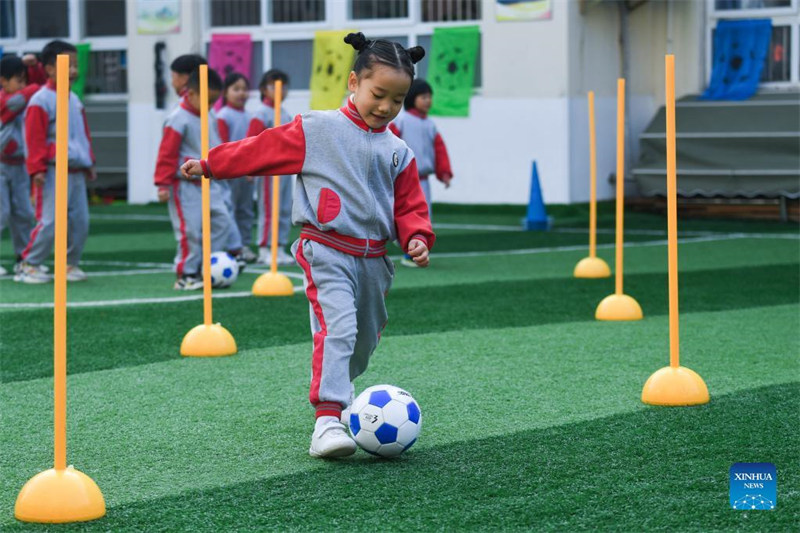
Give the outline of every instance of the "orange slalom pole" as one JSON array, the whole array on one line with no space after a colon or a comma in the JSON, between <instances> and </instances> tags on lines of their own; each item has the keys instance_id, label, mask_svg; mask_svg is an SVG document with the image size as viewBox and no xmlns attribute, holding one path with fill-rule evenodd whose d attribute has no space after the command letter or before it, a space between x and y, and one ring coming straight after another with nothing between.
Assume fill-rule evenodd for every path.
<instances>
[{"instance_id":1,"label":"orange slalom pole","mask_svg":"<svg viewBox=\"0 0 800 533\"><path fill-rule=\"evenodd\" d=\"M54 301L54 464L55 470L64 470L66 466L66 336L66 297L67 289L66 278L68 187L68 144L69 76L69 55L58 55L57 62L56 153L55 200Z\"/></svg>"},{"instance_id":2,"label":"orange slalom pole","mask_svg":"<svg viewBox=\"0 0 800 533\"><path fill-rule=\"evenodd\" d=\"M210 195L210 178L202 177L202 239L203 273L204 309L204 323L207 327L213 323L211 274L211 263L210 259L211 251ZM207 159L209 150L208 97L208 65L201 65L199 70L200 80L200 109L201 131L201 150L203 159Z\"/></svg>"},{"instance_id":3,"label":"orange slalom pole","mask_svg":"<svg viewBox=\"0 0 800 533\"><path fill-rule=\"evenodd\" d=\"M616 273L615 284L615 293L619 295L623 294L623 242L624 210L624 139L625 99L625 79L618 79L617 94L617 153L616 176L616 248L615 269Z\"/></svg>"},{"instance_id":4,"label":"orange slalom pole","mask_svg":"<svg viewBox=\"0 0 800 533\"><path fill-rule=\"evenodd\" d=\"M272 176L271 213L271 238L272 242L271 251L271 271L273 274L277 272L277 261L278 239L279 224L280 204L280 177L277 175ZM274 84L275 92L275 99L274 103L275 107L274 127L279 127L281 123L282 85L282 80L275 80Z\"/></svg>"},{"instance_id":5,"label":"orange slalom pole","mask_svg":"<svg viewBox=\"0 0 800 533\"><path fill-rule=\"evenodd\" d=\"M665 59L666 89L666 112L667 178L668 226L669 309L670 345L670 366L676 369L679 365L679 321L678 298L678 265L677 234L676 147L675 87L674 55L667 55Z\"/></svg>"},{"instance_id":6,"label":"orange slalom pole","mask_svg":"<svg viewBox=\"0 0 800 533\"><path fill-rule=\"evenodd\" d=\"M590 136L590 214L589 257L596 258L596 145L595 124L594 91L588 91L589 120Z\"/></svg>"},{"instance_id":7,"label":"orange slalom pole","mask_svg":"<svg viewBox=\"0 0 800 533\"><path fill-rule=\"evenodd\" d=\"M54 331L54 468L42 471L27 481L20 491L15 502L14 517L23 522L50 523L62 523L81 522L97 519L105 515L105 502L99 487L91 478L66 462L66 351L66 298L67 294L66 263L68 236L68 144L70 84L69 79L70 55L62 54L57 57L56 91L57 95L56 122L55 206Z\"/></svg>"}]
</instances>

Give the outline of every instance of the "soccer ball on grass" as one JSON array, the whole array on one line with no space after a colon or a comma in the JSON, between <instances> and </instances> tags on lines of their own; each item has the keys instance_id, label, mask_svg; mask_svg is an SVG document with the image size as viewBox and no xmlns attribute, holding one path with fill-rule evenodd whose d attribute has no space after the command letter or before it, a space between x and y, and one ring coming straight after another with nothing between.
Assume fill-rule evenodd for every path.
<instances>
[{"instance_id":1,"label":"soccer ball on grass","mask_svg":"<svg viewBox=\"0 0 800 533\"><path fill-rule=\"evenodd\" d=\"M413 445L420 432L422 421L421 411L416 401L407 391L391 385L377 385L365 389L354 401L351 407L350 421L350 430L357 444L368 453L384 457L396 457Z\"/></svg>"}]
</instances>

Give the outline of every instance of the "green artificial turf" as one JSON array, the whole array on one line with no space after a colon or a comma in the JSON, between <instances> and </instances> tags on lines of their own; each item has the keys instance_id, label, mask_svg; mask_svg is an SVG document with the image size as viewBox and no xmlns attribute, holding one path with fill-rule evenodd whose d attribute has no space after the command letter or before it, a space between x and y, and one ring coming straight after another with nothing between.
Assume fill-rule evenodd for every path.
<instances>
[{"instance_id":1,"label":"green artificial turf","mask_svg":"<svg viewBox=\"0 0 800 533\"><path fill-rule=\"evenodd\" d=\"M638 400L646 378L668 362L666 249L659 234L626 235L625 290L642 304L646 320L630 323L602 323L591 319L598 301L613 291L614 280L576 280L570 276L575 263L586 254L584 233L489 231L447 227L441 233L429 270L398 269L388 300L390 320L368 372L357 381L358 390L377 383L394 383L411 391L423 408L423 432L417 444L397 461L378 460L361 452L343 461L322 462L306 455L313 416L306 398L311 347L307 303L302 293L286 299L216 298L213 313L235 336L241 352L226 359L186 359L177 355L181 336L203 319L201 301L84 307L69 309L68 461L97 481L107 499L108 517L89 524L52 527L17 523L13 518L13 500L27 478L52 465L52 309L0 308L0 530L30 531L441 530L792 531L800 521L800 430L796 421L800 406L800 245L793 225L720 221L680 221L685 231L718 233L705 240L680 245L681 362L704 377L712 397L709 405L690 408L653 408ZM175 247L166 220L124 220L123 215L164 216L164 206L96 206L86 255L88 272L136 271L136 265L107 264L121 261L169 264ZM728 508L728 468L735 462L774 462L778 470L778 506L774 512L739 512ZM71 302L184 296L170 289L172 275L168 272L101 276L69 287ZM519 208L442 206L436 220L452 224L518 224ZM41 304L52 300L52 286L31 287L0 279L0 304ZM557 227L586 227L586 206L554 206ZM664 229L664 217L637 213L626 216L630 229ZM788 238L727 238L737 232L790 234ZM250 271L225 295L247 290L255 275ZM600 205L601 226L608 223L612 204ZM613 265L613 248L598 250ZM2 257L7 257L8 239L1 241ZM613 242L607 233L598 242Z\"/></svg>"}]
</instances>

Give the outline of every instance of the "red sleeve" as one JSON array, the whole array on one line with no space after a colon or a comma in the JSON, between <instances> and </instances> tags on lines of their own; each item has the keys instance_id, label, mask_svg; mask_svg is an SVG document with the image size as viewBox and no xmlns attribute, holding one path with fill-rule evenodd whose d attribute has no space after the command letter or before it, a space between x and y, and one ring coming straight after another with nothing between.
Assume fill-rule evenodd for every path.
<instances>
[{"instance_id":1,"label":"red sleeve","mask_svg":"<svg viewBox=\"0 0 800 533\"><path fill-rule=\"evenodd\" d=\"M49 116L43 108L37 105L29 106L25 118L25 138L27 150L26 164L29 175L33 175L47 170L47 163L50 158L52 150L47 141L47 135L49 123Z\"/></svg>"},{"instance_id":2,"label":"red sleeve","mask_svg":"<svg viewBox=\"0 0 800 533\"><path fill-rule=\"evenodd\" d=\"M87 116L86 118L85 107L82 110L82 115L84 124L85 132L89 145L89 150L93 165L97 161L93 152L93 144L88 123Z\"/></svg>"},{"instance_id":3,"label":"red sleeve","mask_svg":"<svg viewBox=\"0 0 800 533\"><path fill-rule=\"evenodd\" d=\"M27 67L27 84L35 84L44 85L47 81L48 78L43 66L41 63L37 63L36 65Z\"/></svg>"},{"instance_id":4,"label":"red sleeve","mask_svg":"<svg viewBox=\"0 0 800 533\"><path fill-rule=\"evenodd\" d=\"M401 132L395 124L394 122L393 122L389 124L388 129L397 136L397 137L402 138Z\"/></svg>"},{"instance_id":5,"label":"red sleeve","mask_svg":"<svg viewBox=\"0 0 800 533\"><path fill-rule=\"evenodd\" d=\"M164 128L161 142L158 153L154 179L155 184L159 187L166 187L172 184L176 177L179 164L179 158L180 148L182 141L182 135L172 128L167 126Z\"/></svg>"},{"instance_id":6,"label":"red sleeve","mask_svg":"<svg viewBox=\"0 0 800 533\"><path fill-rule=\"evenodd\" d=\"M39 89L39 85L34 84L27 86L23 89L13 94L4 93L0 105L0 122L4 123L9 123L24 111L30 99Z\"/></svg>"},{"instance_id":7,"label":"red sleeve","mask_svg":"<svg viewBox=\"0 0 800 533\"><path fill-rule=\"evenodd\" d=\"M222 143L227 143L230 139L230 135L228 125L226 121L222 118L218 118L217 121L219 135Z\"/></svg>"},{"instance_id":8,"label":"red sleeve","mask_svg":"<svg viewBox=\"0 0 800 533\"><path fill-rule=\"evenodd\" d=\"M418 171L415 158L410 163L397 177L394 184L394 217L398 239L404 251L408 250L408 244L412 238L417 238L426 242L428 249L432 249L435 239L435 235L432 230L427 203L419 182Z\"/></svg>"},{"instance_id":9,"label":"red sleeve","mask_svg":"<svg viewBox=\"0 0 800 533\"><path fill-rule=\"evenodd\" d=\"M228 179L244 176L288 175L300 173L304 163L306 147L301 115L282 127L266 129L255 137L248 137L239 141L219 145L210 151L207 161L203 161L204 167L212 177L219 179Z\"/></svg>"},{"instance_id":10,"label":"red sleeve","mask_svg":"<svg viewBox=\"0 0 800 533\"><path fill-rule=\"evenodd\" d=\"M257 118L253 117L250 121L246 135L246 137L252 137L257 135L266 129L265 128L263 122Z\"/></svg>"},{"instance_id":11,"label":"red sleeve","mask_svg":"<svg viewBox=\"0 0 800 533\"><path fill-rule=\"evenodd\" d=\"M436 177L441 180L444 174L448 174L452 177L452 172L449 158L447 150L441 135L438 132L434 140L435 168Z\"/></svg>"}]
</instances>

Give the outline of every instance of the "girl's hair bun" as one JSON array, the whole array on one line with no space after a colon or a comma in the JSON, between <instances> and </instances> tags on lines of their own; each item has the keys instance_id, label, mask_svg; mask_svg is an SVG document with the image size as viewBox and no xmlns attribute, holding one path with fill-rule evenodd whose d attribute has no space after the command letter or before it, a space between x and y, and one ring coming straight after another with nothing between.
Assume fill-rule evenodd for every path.
<instances>
[{"instance_id":1,"label":"girl's hair bun","mask_svg":"<svg viewBox=\"0 0 800 533\"><path fill-rule=\"evenodd\" d=\"M425 49L419 46L415 46L406 50L410 57L413 64L415 64L425 57Z\"/></svg>"},{"instance_id":2,"label":"girl's hair bun","mask_svg":"<svg viewBox=\"0 0 800 533\"><path fill-rule=\"evenodd\" d=\"M369 46L369 42L362 32L357 33L350 33L344 38L344 42L351 45L355 49L360 52Z\"/></svg>"}]
</instances>

